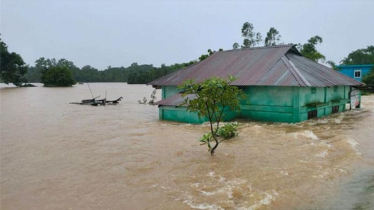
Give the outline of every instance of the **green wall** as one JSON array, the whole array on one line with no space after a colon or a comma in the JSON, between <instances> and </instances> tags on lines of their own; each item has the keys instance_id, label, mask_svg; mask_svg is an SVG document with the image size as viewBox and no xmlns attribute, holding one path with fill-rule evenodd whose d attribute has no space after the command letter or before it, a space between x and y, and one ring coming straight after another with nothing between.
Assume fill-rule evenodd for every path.
<instances>
[{"instance_id":1,"label":"green wall","mask_svg":"<svg viewBox=\"0 0 374 210\"><path fill-rule=\"evenodd\" d=\"M334 87L325 87L315 88L315 93L311 87L300 87L300 121L307 120L309 111L317 110L317 116L320 117L328 115L332 113L332 107L339 105L339 112L345 111L345 104L349 103L350 99L349 98L350 86L336 86Z\"/></svg>"},{"instance_id":2,"label":"green wall","mask_svg":"<svg viewBox=\"0 0 374 210\"><path fill-rule=\"evenodd\" d=\"M203 117L199 118L198 114L195 112L188 112L185 107L176 107L166 106L162 106L160 107L159 108L159 119L189 123L198 124L209 121L208 120L208 118ZM238 114L234 112L227 109L224 113L224 121L229 121L235 119L236 115Z\"/></svg>"},{"instance_id":3,"label":"green wall","mask_svg":"<svg viewBox=\"0 0 374 210\"><path fill-rule=\"evenodd\" d=\"M162 86L162 99L167 98L180 92L180 89L177 88L177 86Z\"/></svg>"},{"instance_id":4,"label":"green wall","mask_svg":"<svg viewBox=\"0 0 374 210\"><path fill-rule=\"evenodd\" d=\"M225 120L227 121L235 119L237 117L258 121L278 122L297 123L308 119L308 111L317 110L317 116L320 117L331 114L333 106L339 105L339 112L345 111L345 104L349 103L349 96L350 86L322 87L279 87L250 86L241 88L247 96L247 100L242 100L240 103L241 110L237 112L233 112L228 110L224 111L226 115ZM206 119L198 118L197 113L193 113L187 112L185 107L176 107L160 106L160 119L191 123L201 123L207 121ZM176 86L163 86L162 98L166 98L179 92Z\"/></svg>"},{"instance_id":5,"label":"green wall","mask_svg":"<svg viewBox=\"0 0 374 210\"><path fill-rule=\"evenodd\" d=\"M248 100L241 102L241 113L239 117L258 121L265 121L288 122L293 122L293 103L294 87L275 87L253 86L243 88L244 93L248 96Z\"/></svg>"}]
</instances>

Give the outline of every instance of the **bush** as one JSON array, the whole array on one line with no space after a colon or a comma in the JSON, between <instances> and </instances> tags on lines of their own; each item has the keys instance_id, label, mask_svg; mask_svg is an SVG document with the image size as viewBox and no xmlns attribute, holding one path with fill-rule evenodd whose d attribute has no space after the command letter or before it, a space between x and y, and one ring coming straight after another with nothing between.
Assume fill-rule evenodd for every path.
<instances>
[{"instance_id":1,"label":"bush","mask_svg":"<svg viewBox=\"0 0 374 210\"><path fill-rule=\"evenodd\" d=\"M237 122L233 123L228 123L223 126L219 128L218 132L218 136L223 137L221 138L228 139L237 136L238 134L237 130L238 124Z\"/></svg>"},{"instance_id":2,"label":"bush","mask_svg":"<svg viewBox=\"0 0 374 210\"><path fill-rule=\"evenodd\" d=\"M362 81L369 87L373 89L374 89L374 73L372 69L370 72L370 73L365 76L364 77Z\"/></svg>"},{"instance_id":3,"label":"bush","mask_svg":"<svg viewBox=\"0 0 374 210\"><path fill-rule=\"evenodd\" d=\"M200 138L200 142L205 143L206 143L210 142L212 138L212 134L210 132L208 133L203 135L201 139Z\"/></svg>"},{"instance_id":4,"label":"bush","mask_svg":"<svg viewBox=\"0 0 374 210\"><path fill-rule=\"evenodd\" d=\"M72 73L68 68L60 66L55 66L47 69L46 69L42 72L41 81L46 87L69 87L77 83L75 81L73 78Z\"/></svg>"}]
</instances>

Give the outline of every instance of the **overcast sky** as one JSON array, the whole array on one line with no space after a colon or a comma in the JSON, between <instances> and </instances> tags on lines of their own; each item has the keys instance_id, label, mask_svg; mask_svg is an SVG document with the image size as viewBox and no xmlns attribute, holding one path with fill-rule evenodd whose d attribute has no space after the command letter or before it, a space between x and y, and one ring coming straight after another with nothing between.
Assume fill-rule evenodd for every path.
<instances>
[{"instance_id":1,"label":"overcast sky","mask_svg":"<svg viewBox=\"0 0 374 210\"><path fill-rule=\"evenodd\" d=\"M34 65L35 60L40 57L61 59L65 58L74 62L79 68L87 64L100 69L108 67L128 66L132 63L161 65L185 62L196 59L208 49L231 49L234 42L242 43L241 30L242 24L247 21L254 24L255 31L261 32L264 38L270 27L276 27L282 36L281 41L285 43L305 43L311 36L320 35L323 39L323 43L317 47L328 59L338 63L352 51L370 45L374 45L374 0L343 0L305 1L289 0L266 1L262 0L254 1L173 0L134 1L116 0L1 0L0 38L9 46L9 51L14 51L21 55L27 64Z\"/></svg>"}]
</instances>

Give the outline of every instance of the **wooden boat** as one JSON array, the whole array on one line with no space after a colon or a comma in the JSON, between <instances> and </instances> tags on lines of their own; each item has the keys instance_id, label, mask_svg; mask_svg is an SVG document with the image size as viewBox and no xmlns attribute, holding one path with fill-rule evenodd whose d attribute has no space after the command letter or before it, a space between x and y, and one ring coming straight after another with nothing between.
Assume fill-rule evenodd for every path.
<instances>
[{"instance_id":1,"label":"wooden boat","mask_svg":"<svg viewBox=\"0 0 374 210\"><path fill-rule=\"evenodd\" d=\"M124 98L122 97L117 98L119 99L113 100L100 99L96 100L95 98L91 99L85 99L80 102L71 102L70 104L88 105L96 106L110 104L117 104Z\"/></svg>"},{"instance_id":2,"label":"wooden boat","mask_svg":"<svg viewBox=\"0 0 374 210\"><path fill-rule=\"evenodd\" d=\"M110 104L117 104L124 98L122 97L117 98L119 99L113 100L106 100L106 97L107 93L105 94L105 98L103 99L96 99L101 96L94 97L92 93L91 89L88 83L87 84L88 86L92 96L92 99L84 99L80 102L71 102L70 104L88 105L96 106Z\"/></svg>"}]
</instances>

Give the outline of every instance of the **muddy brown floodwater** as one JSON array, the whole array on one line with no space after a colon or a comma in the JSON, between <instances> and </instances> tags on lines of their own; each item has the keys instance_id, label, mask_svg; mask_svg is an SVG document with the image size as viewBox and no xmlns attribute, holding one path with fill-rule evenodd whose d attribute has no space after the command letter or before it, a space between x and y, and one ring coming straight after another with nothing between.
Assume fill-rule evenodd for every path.
<instances>
[{"instance_id":1,"label":"muddy brown floodwater","mask_svg":"<svg viewBox=\"0 0 374 210\"><path fill-rule=\"evenodd\" d=\"M136 101L151 94L153 88L143 85L129 85L121 83L92 83L91 87L95 95L104 95L108 91L108 100L123 96L124 100L118 105L96 107L68 104L91 96L86 85L77 85L71 88L6 88L4 84L0 90L1 102L1 210L88 209L134 210L157 209L238 209L242 210L267 209L374 209L374 96L363 96L363 108L295 124L250 122L241 121L239 136L220 145L214 156L209 155L206 146L199 146L198 138L208 130L207 125L194 125L158 120L158 107L149 105L139 105Z\"/></svg>"}]
</instances>

